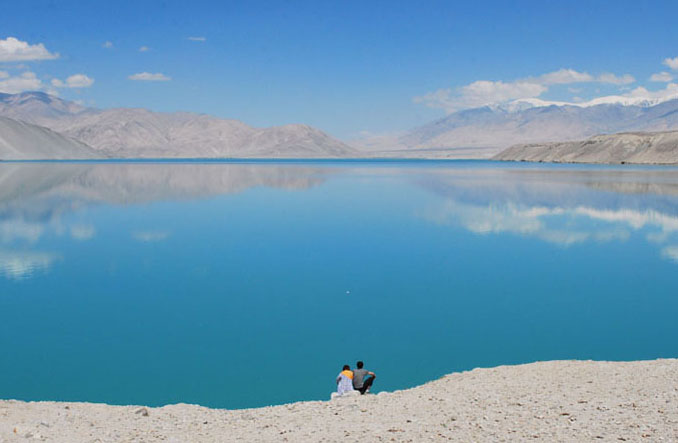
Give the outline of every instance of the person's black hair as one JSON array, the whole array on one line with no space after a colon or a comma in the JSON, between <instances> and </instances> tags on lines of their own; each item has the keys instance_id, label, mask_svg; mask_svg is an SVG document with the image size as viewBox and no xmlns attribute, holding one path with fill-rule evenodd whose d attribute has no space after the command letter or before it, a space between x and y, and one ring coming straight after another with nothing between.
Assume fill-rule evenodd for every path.
<instances>
[{"instance_id":1,"label":"person's black hair","mask_svg":"<svg viewBox=\"0 0 678 443\"><path fill-rule=\"evenodd\" d=\"M350 366L348 365L344 365L342 370L350 370Z\"/></svg>"},{"instance_id":2,"label":"person's black hair","mask_svg":"<svg viewBox=\"0 0 678 443\"><path fill-rule=\"evenodd\" d=\"M358 369L362 369L364 365L365 364L361 361L358 361L356 364L356 365Z\"/></svg>"}]
</instances>

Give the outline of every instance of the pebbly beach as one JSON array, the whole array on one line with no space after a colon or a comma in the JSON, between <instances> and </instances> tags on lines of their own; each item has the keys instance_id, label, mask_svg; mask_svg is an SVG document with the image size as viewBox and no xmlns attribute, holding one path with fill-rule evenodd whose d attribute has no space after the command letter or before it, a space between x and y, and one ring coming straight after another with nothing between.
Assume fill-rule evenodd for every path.
<instances>
[{"instance_id":1,"label":"pebbly beach","mask_svg":"<svg viewBox=\"0 0 678 443\"><path fill-rule=\"evenodd\" d=\"M647 361L619 362L581 361L555 361L477 369L452 374L411 389L365 395L346 395L330 401L311 401L252 409L234 410L211 409L195 405L178 404L155 408L140 406L117 406L89 403L0 401L0 441L108 442L167 441L171 442L264 441L613 441L678 441L678 358Z\"/></svg>"}]
</instances>

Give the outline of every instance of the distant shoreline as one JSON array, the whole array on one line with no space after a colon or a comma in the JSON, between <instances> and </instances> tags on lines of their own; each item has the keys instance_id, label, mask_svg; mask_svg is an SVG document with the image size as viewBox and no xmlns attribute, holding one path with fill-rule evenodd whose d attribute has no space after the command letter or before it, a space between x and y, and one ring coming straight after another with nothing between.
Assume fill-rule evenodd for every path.
<instances>
[{"instance_id":1,"label":"distant shoreline","mask_svg":"<svg viewBox=\"0 0 678 443\"><path fill-rule=\"evenodd\" d=\"M194 158L188 157L186 158L112 158L90 159L49 159L3 160L0 159L0 163L293 163L304 162L328 163L341 162L352 163L361 162L365 163L374 162L413 162L494 162L499 163L499 161L487 159L463 159L441 158L392 158L386 157L382 158L372 157L329 158L252 158L244 157L222 158Z\"/></svg>"},{"instance_id":2,"label":"distant shoreline","mask_svg":"<svg viewBox=\"0 0 678 443\"><path fill-rule=\"evenodd\" d=\"M93 403L0 401L0 441L11 441L32 438L66 441L172 440L185 441L337 441L346 439L365 440L410 440L451 439L457 441L482 441L540 439L547 441L570 440L636 441L646 438L650 441L678 439L678 359L659 359L646 361L618 362L590 361L553 361L479 369L447 375L439 379L411 389L363 396L351 396L331 401L310 401L251 409L233 410L212 409L195 405L179 404L155 408L139 406L114 406Z\"/></svg>"},{"instance_id":3,"label":"distant shoreline","mask_svg":"<svg viewBox=\"0 0 678 443\"><path fill-rule=\"evenodd\" d=\"M430 158L394 158L362 157L340 158L243 158L123 158L115 159L111 158L93 159L41 159L19 160L0 160L0 164L310 164L330 164L334 163L359 164L373 163L378 164L399 163L440 164L469 163L507 165L555 166L602 167L614 167L628 169L635 167L678 167L678 163L640 163L628 162L618 163L559 161L484 159Z\"/></svg>"}]
</instances>

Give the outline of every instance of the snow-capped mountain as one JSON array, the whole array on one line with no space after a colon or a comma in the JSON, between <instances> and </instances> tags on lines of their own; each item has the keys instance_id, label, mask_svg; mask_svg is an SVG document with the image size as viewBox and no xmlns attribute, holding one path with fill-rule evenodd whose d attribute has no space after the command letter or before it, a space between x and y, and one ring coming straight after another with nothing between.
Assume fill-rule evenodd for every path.
<instances>
[{"instance_id":1,"label":"snow-capped mountain","mask_svg":"<svg viewBox=\"0 0 678 443\"><path fill-rule=\"evenodd\" d=\"M426 125L414 129L398 137L383 137L378 140L364 140L356 144L376 155L380 152L388 152L392 156L411 156L415 153L432 152L462 152L465 158L480 158L489 157L514 144L557 142L584 139L594 135L633 131L662 131L678 129L678 98L658 99L634 99L621 97L606 97L582 103L548 102L537 99L518 100L502 106L488 106L459 111Z\"/></svg>"},{"instance_id":2,"label":"snow-capped mountain","mask_svg":"<svg viewBox=\"0 0 678 443\"><path fill-rule=\"evenodd\" d=\"M616 95L599 97L588 101L573 102L553 101L549 101L536 98L529 98L514 100L504 104L497 105L494 107L510 112L514 112L537 107L560 106L571 106L584 108L602 105L615 105L628 106L651 107L672 100L678 99L678 90L675 94L652 98L644 96L633 97Z\"/></svg>"}]
</instances>

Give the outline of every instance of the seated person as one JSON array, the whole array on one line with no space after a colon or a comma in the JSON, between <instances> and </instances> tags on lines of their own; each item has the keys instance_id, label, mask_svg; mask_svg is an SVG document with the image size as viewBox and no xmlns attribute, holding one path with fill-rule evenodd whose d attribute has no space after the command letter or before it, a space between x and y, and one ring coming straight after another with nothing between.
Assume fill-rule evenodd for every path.
<instances>
[{"instance_id":1,"label":"seated person","mask_svg":"<svg viewBox=\"0 0 678 443\"><path fill-rule=\"evenodd\" d=\"M354 373L350 369L350 365L344 365L342 370L337 377L336 381L337 383L337 395L342 395L348 392L353 391L353 383Z\"/></svg>"},{"instance_id":2,"label":"seated person","mask_svg":"<svg viewBox=\"0 0 678 443\"><path fill-rule=\"evenodd\" d=\"M354 389L360 391L361 395L368 392L374 381L377 375L373 372L368 371L363 368L364 364L361 360L356 363L357 369L353 371L352 385Z\"/></svg>"}]
</instances>

